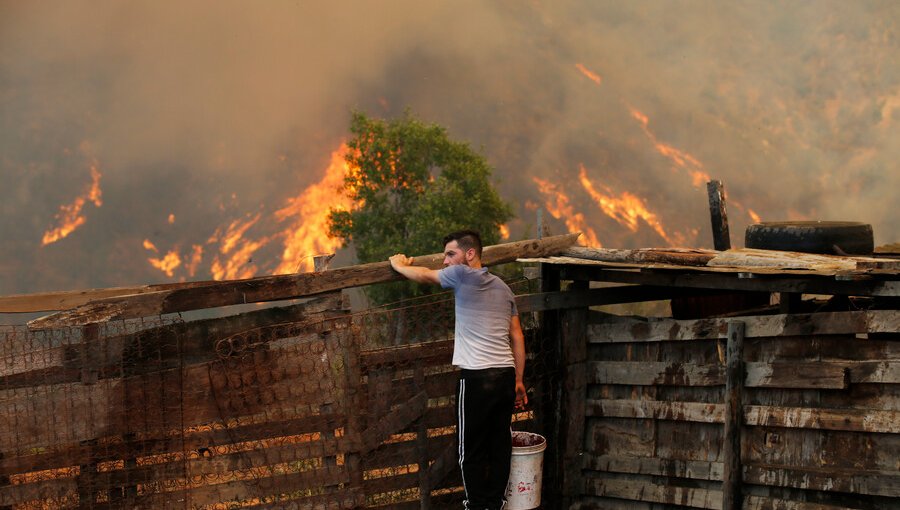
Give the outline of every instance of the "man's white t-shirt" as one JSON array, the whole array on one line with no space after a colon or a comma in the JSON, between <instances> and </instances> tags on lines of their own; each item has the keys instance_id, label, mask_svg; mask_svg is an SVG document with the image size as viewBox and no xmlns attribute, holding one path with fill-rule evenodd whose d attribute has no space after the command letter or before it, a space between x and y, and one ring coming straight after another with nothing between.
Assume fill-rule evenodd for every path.
<instances>
[{"instance_id":1,"label":"man's white t-shirt","mask_svg":"<svg viewBox=\"0 0 900 510\"><path fill-rule=\"evenodd\" d=\"M498 277L489 273L487 268L474 268L464 265L452 265L439 271L440 283L443 288L453 289L455 297L455 338L452 364L460 368L474 370L499 367L514 367L514 359L511 351L509 334L511 318L518 314L513 293L507 285Z\"/></svg>"}]
</instances>

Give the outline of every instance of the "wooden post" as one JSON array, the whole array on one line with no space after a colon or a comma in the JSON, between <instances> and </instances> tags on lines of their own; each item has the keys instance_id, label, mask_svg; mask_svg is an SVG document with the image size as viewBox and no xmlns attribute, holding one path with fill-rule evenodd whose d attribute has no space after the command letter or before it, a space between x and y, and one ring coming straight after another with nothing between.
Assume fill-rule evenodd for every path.
<instances>
[{"instance_id":1,"label":"wooden post","mask_svg":"<svg viewBox=\"0 0 900 510\"><path fill-rule=\"evenodd\" d=\"M741 484L742 480L741 449L741 426L743 422L743 413L742 398L745 375L744 364L742 358L743 343L745 330L745 323L741 321L733 321L728 323L726 357L725 419L723 437L723 510L739 510L742 506Z\"/></svg>"},{"instance_id":2,"label":"wooden post","mask_svg":"<svg viewBox=\"0 0 900 510\"><path fill-rule=\"evenodd\" d=\"M585 424L587 339L587 327L588 307L562 310L560 321L560 365L563 383L559 400L561 405L559 435L547 439L559 442L561 484L562 508L569 508L583 492L581 471ZM586 291L589 287L589 281L574 281L569 287L569 292Z\"/></svg>"},{"instance_id":3,"label":"wooden post","mask_svg":"<svg viewBox=\"0 0 900 510\"><path fill-rule=\"evenodd\" d=\"M535 351L537 356L533 357L534 362L539 362L543 365L538 373L543 376L534 389L533 402L529 404L535 411L538 428L537 432L542 433L548 440L544 458L545 464L543 478L544 495L542 501L559 501L562 490L561 484L562 480L561 473L565 468L561 461L559 445L555 438L560 437L559 397L562 385L559 379L560 369L559 311L549 310L542 313ZM558 268L551 264L541 264L541 292L554 292L560 290L560 277ZM526 385L535 384L525 380ZM530 372L526 365L526 373Z\"/></svg>"},{"instance_id":4,"label":"wooden post","mask_svg":"<svg viewBox=\"0 0 900 510\"><path fill-rule=\"evenodd\" d=\"M429 465L427 425L426 421L427 405L425 414L415 420L416 438L416 446L418 458L418 474L419 488L420 510L432 510L431 494L431 486L429 474ZM418 364L414 371L414 379L416 387L424 389L426 384L424 366Z\"/></svg>"},{"instance_id":5,"label":"wooden post","mask_svg":"<svg viewBox=\"0 0 900 510\"><path fill-rule=\"evenodd\" d=\"M717 251L724 251L731 248L730 236L725 201L725 196L724 187L721 181L715 180L707 183L714 247Z\"/></svg>"}]
</instances>

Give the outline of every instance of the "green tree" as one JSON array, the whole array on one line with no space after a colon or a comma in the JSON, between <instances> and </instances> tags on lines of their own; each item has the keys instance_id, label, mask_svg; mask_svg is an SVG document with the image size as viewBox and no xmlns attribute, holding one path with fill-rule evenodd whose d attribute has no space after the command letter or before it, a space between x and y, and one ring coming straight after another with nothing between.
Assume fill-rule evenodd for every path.
<instances>
[{"instance_id":1,"label":"green tree","mask_svg":"<svg viewBox=\"0 0 900 510\"><path fill-rule=\"evenodd\" d=\"M329 235L342 239L345 246L352 241L360 262L365 263L385 260L395 253L418 255L443 251L441 240L446 233L462 229L479 230L485 245L496 244L500 239L499 227L512 217L511 207L501 199L490 180L492 170L484 157L464 143L452 141L443 126L423 124L407 111L402 117L391 120L372 118L358 111L353 114L347 160L352 170L345 178L343 192L357 204L352 210L330 210ZM429 293L429 288L407 282L385 286L376 286L368 289L369 297L379 304Z\"/></svg>"}]
</instances>

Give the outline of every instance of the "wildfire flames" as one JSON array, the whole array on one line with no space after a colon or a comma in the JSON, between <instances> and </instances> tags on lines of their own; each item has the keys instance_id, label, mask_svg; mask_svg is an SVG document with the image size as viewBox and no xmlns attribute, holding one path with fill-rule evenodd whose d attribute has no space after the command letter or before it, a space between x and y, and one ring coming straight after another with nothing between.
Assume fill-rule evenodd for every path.
<instances>
[{"instance_id":1,"label":"wildfire flames","mask_svg":"<svg viewBox=\"0 0 900 510\"><path fill-rule=\"evenodd\" d=\"M82 215L82 211L87 202L91 202L96 207L102 207L102 192L100 188L100 180L102 176L98 169L98 164L95 159L90 165L92 183L89 188L71 203L62 205L56 216L58 226L50 229L45 232L42 239L43 246L53 243L68 236L86 222L86 218Z\"/></svg>"},{"instance_id":2,"label":"wildfire flames","mask_svg":"<svg viewBox=\"0 0 900 510\"><path fill-rule=\"evenodd\" d=\"M656 214L648 210L644 200L635 195L625 191L618 197L613 196L612 189L602 185L603 192L598 191L595 186L587 177L586 169L581 164L579 174L579 180L585 190L608 217L613 219L633 232L637 231L639 227L639 220L642 220L671 245L675 244L666 232Z\"/></svg>"},{"instance_id":3,"label":"wildfire flames","mask_svg":"<svg viewBox=\"0 0 900 510\"><path fill-rule=\"evenodd\" d=\"M654 146L658 153L672 161L676 168L686 171L691 176L693 185L698 188L710 180L709 174L705 172L703 164L696 158L690 154L674 147L660 142L649 128L649 120L647 116L634 108L629 107L632 117L640 123L645 134Z\"/></svg>"},{"instance_id":4,"label":"wildfire flames","mask_svg":"<svg viewBox=\"0 0 900 510\"><path fill-rule=\"evenodd\" d=\"M571 233L581 232L587 245L597 247L601 247L600 242L594 230L587 226L583 213L576 213L567 196L554 184L536 177L533 179L539 191L547 197L545 205L548 211L554 218L563 220Z\"/></svg>"},{"instance_id":5,"label":"wildfire flames","mask_svg":"<svg viewBox=\"0 0 900 510\"><path fill-rule=\"evenodd\" d=\"M327 234L327 221L330 209L349 209L353 203L340 191L345 175L351 170L344 158L347 148L343 143L338 149L332 152L330 162L321 180L308 187L300 194L287 200L286 205L269 215L258 213L234 220L220 227L206 240L205 245L213 247L213 257L209 267L212 277L217 280L251 278L264 269L273 274L285 274L312 270L312 256L333 253L340 245L341 240L329 238ZM169 251L162 257L154 256L147 259L150 264L170 277L175 276L177 268L185 269L187 277L193 277L203 262L204 244L193 244L189 254L182 256L177 246ZM253 260L254 255L262 248L279 239L283 241L279 263L274 267L268 268ZM144 240L144 248L156 254L160 251L150 240ZM251 234L257 230L276 230L272 234L255 237ZM169 215L169 223L174 224L175 215Z\"/></svg>"},{"instance_id":6,"label":"wildfire flames","mask_svg":"<svg viewBox=\"0 0 900 510\"><path fill-rule=\"evenodd\" d=\"M288 226L283 232L285 239L280 265L275 269L275 274L284 274L308 270L312 268L312 256L333 253L340 245L340 240L329 238L327 234L327 221L330 209L349 210L353 205L347 197L340 192L344 179L351 169L344 156L348 149L343 145L332 153L330 164L321 181L307 188L299 197L290 199L285 207L275 212L275 218L279 223L288 222Z\"/></svg>"},{"instance_id":7,"label":"wildfire flames","mask_svg":"<svg viewBox=\"0 0 900 510\"><path fill-rule=\"evenodd\" d=\"M586 68L586 67L578 62L575 66L584 76L598 85L602 85L602 79L600 76Z\"/></svg>"}]
</instances>

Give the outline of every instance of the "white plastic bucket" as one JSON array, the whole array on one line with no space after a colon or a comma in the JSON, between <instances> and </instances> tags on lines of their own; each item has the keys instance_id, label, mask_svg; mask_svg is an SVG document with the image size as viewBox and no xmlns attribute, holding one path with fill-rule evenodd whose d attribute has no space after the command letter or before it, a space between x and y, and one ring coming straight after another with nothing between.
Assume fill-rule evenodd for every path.
<instances>
[{"instance_id":1,"label":"white plastic bucket","mask_svg":"<svg viewBox=\"0 0 900 510\"><path fill-rule=\"evenodd\" d=\"M541 486L544 450L547 444L545 439L542 435L526 432L512 431L512 454L509 479L506 496L507 502L506 510L530 510L540 506L541 498Z\"/></svg>"}]
</instances>

